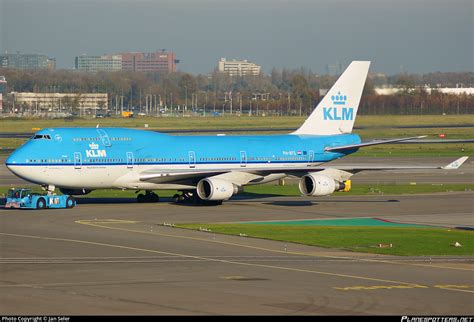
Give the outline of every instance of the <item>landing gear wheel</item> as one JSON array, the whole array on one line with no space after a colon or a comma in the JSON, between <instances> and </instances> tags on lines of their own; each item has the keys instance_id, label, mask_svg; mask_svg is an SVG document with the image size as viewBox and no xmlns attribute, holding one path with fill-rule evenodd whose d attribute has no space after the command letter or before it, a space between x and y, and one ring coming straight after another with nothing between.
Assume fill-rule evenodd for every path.
<instances>
[{"instance_id":1,"label":"landing gear wheel","mask_svg":"<svg viewBox=\"0 0 474 322\"><path fill-rule=\"evenodd\" d=\"M154 192L150 192L145 195L147 197L147 201L150 202L159 202L159 196L155 193Z\"/></svg>"},{"instance_id":2,"label":"landing gear wheel","mask_svg":"<svg viewBox=\"0 0 474 322\"><path fill-rule=\"evenodd\" d=\"M137 197L137 202L140 203L150 203L159 202L159 197L156 193L147 191L145 194L138 194Z\"/></svg>"},{"instance_id":3,"label":"landing gear wheel","mask_svg":"<svg viewBox=\"0 0 474 322\"><path fill-rule=\"evenodd\" d=\"M175 194L174 196L173 194L172 200L173 198L173 202L178 203L181 201L182 201L182 199L181 195L177 194Z\"/></svg>"},{"instance_id":4,"label":"landing gear wheel","mask_svg":"<svg viewBox=\"0 0 474 322\"><path fill-rule=\"evenodd\" d=\"M137 197L137 202L139 203L143 203L147 201L145 200L146 198L144 194L138 194Z\"/></svg>"},{"instance_id":5,"label":"landing gear wheel","mask_svg":"<svg viewBox=\"0 0 474 322\"><path fill-rule=\"evenodd\" d=\"M204 200L199 197L196 191L197 190L189 190L185 191L181 191L180 190L181 194L175 194L173 197L173 201L176 203L191 203L196 205L209 206L221 205L223 202L223 200Z\"/></svg>"},{"instance_id":6,"label":"landing gear wheel","mask_svg":"<svg viewBox=\"0 0 474 322\"><path fill-rule=\"evenodd\" d=\"M45 209L46 207L46 202L44 198L40 198L39 200L38 198L36 205L36 209Z\"/></svg>"},{"instance_id":7,"label":"landing gear wheel","mask_svg":"<svg viewBox=\"0 0 474 322\"><path fill-rule=\"evenodd\" d=\"M195 193L192 192L194 191L181 191L180 190L181 194L175 194L172 198L175 203L189 203L194 202L195 198Z\"/></svg>"}]
</instances>

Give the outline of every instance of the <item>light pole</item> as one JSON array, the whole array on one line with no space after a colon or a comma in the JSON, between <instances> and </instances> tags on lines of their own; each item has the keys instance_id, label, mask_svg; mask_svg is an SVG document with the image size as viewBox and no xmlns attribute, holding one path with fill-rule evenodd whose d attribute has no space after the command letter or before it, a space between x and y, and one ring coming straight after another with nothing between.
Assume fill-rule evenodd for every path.
<instances>
[{"instance_id":1,"label":"light pole","mask_svg":"<svg viewBox=\"0 0 474 322\"><path fill-rule=\"evenodd\" d=\"M240 109L240 114L242 117L243 109L242 111L243 106L242 97L242 93L239 93Z\"/></svg>"},{"instance_id":2,"label":"light pole","mask_svg":"<svg viewBox=\"0 0 474 322\"><path fill-rule=\"evenodd\" d=\"M249 112L249 116L252 116L252 97L249 97L249 101L250 107Z\"/></svg>"},{"instance_id":3,"label":"light pole","mask_svg":"<svg viewBox=\"0 0 474 322\"><path fill-rule=\"evenodd\" d=\"M173 94L174 93L170 92L170 102L171 114L173 114Z\"/></svg>"},{"instance_id":4,"label":"light pole","mask_svg":"<svg viewBox=\"0 0 474 322\"><path fill-rule=\"evenodd\" d=\"M185 84L184 88L185 86L185 104L183 112L183 116L184 114L184 110L187 110L187 87Z\"/></svg>"}]
</instances>

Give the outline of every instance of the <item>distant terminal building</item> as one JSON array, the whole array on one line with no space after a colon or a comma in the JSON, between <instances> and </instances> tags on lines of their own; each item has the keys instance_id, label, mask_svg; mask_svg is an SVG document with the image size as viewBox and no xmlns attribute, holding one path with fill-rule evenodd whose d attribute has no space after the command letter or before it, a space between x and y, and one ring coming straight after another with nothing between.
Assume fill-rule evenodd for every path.
<instances>
[{"instance_id":1,"label":"distant terminal building","mask_svg":"<svg viewBox=\"0 0 474 322\"><path fill-rule=\"evenodd\" d=\"M176 59L176 55L172 52L159 51L150 53L136 52L132 52L120 53L122 60L122 70L140 72L148 72L169 73L176 72L176 65L179 61Z\"/></svg>"},{"instance_id":2,"label":"distant terminal building","mask_svg":"<svg viewBox=\"0 0 474 322\"><path fill-rule=\"evenodd\" d=\"M48 56L44 54L24 54L18 53L10 54L6 53L4 54L0 54L0 67L7 68L11 68L27 70L42 69L56 69L56 59Z\"/></svg>"},{"instance_id":3,"label":"distant terminal building","mask_svg":"<svg viewBox=\"0 0 474 322\"><path fill-rule=\"evenodd\" d=\"M327 64L326 67L326 73L329 75L341 75L345 68L346 67L342 64L338 62L334 64Z\"/></svg>"},{"instance_id":4,"label":"distant terminal building","mask_svg":"<svg viewBox=\"0 0 474 322\"><path fill-rule=\"evenodd\" d=\"M255 76L261 74L261 66L246 60L228 60L222 57L218 63L218 71L223 73L227 73L231 76L244 76L253 75Z\"/></svg>"},{"instance_id":5,"label":"distant terminal building","mask_svg":"<svg viewBox=\"0 0 474 322\"><path fill-rule=\"evenodd\" d=\"M7 82L4 76L0 76L0 113L4 112L3 111L3 94L7 94L6 93Z\"/></svg>"},{"instance_id":6,"label":"distant terminal building","mask_svg":"<svg viewBox=\"0 0 474 322\"><path fill-rule=\"evenodd\" d=\"M36 113L53 112L71 112L78 111L82 113L108 109L108 93L38 93L30 92L12 92L15 106L17 110L27 111L32 114Z\"/></svg>"},{"instance_id":7,"label":"distant terminal building","mask_svg":"<svg viewBox=\"0 0 474 322\"><path fill-rule=\"evenodd\" d=\"M96 56L83 55L75 57L75 68L80 71L95 72L103 71L107 72L118 71L153 72L164 73L171 73L176 71L176 64L179 63L174 52L157 51L157 52L148 53L138 52L127 52L108 55Z\"/></svg>"},{"instance_id":8,"label":"distant terminal building","mask_svg":"<svg viewBox=\"0 0 474 322\"><path fill-rule=\"evenodd\" d=\"M474 88L470 87L465 87L467 88L461 87L452 88L444 87L433 87L425 86L421 88L428 94L430 94L435 91L446 94L463 95L463 94L470 95L474 95ZM377 95L393 95L401 92L407 89L396 87L375 87L374 90ZM416 90L416 88L408 88L407 91L412 92Z\"/></svg>"},{"instance_id":9,"label":"distant terminal building","mask_svg":"<svg viewBox=\"0 0 474 322\"><path fill-rule=\"evenodd\" d=\"M122 57L119 55L108 55L96 56L82 55L75 57L75 69L80 71L91 72L97 72L101 71L108 72L118 71L122 70Z\"/></svg>"},{"instance_id":10,"label":"distant terminal building","mask_svg":"<svg viewBox=\"0 0 474 322\"><path fill-rule=\"evenodd\" d=\"M7 88L7 81L5 77L6 76L0 76L0 93L2 94L6 94Z\"/></svg>"}]
</instances>

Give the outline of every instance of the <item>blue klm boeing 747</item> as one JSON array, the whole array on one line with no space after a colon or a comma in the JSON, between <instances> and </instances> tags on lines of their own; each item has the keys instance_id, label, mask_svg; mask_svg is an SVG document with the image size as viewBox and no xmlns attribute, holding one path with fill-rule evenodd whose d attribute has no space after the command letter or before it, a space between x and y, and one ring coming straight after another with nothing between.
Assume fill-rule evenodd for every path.
<instances>
[{"instance_id":1,"label":"blue klm boeing 747","mask_svg":"<svg viewBox=\"0 0 474 322\"><path fill-rule=\"evenodd\" d=\"M386 166L382 164L374 166L349 166L335 167L324 164L355 152L361 147L413 139L409 138L363 142L357 134L351 134L370 63L365 61L353 61L298 130L286 135L246 136L174 136L147 131L118 128L50 128L41 130L22 146L12 153L6 161L6 166L16 175L28 181L41 185L51 193L58 187L63 193L78 195L85 194L95 189L130 189L146 192L138 194L138 202L158 201L158 196L152 191L158 189L175 189L182 192L176 199L219 203L230 198L246 185L262 184L290 176L301 177L299 187L302 194L309 196L325 196L339 190L348 190L350 186L349 178L355 173L367 170L420 169L457 169L468 157L463 157L444 167L420 166Z\"/></svg>"}]
</instances>

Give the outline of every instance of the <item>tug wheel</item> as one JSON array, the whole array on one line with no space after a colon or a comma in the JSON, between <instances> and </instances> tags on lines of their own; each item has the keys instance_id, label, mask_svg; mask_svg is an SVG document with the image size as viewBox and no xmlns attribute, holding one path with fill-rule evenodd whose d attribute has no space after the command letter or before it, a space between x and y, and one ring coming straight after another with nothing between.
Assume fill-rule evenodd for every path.
<instances>
[{"instance_id":1,"label":"tug wheel","mask_svg":"<svg viewBox=\"0 0 474 322\"><path fill-rule=\"evenodd\" d=\"M45 209L46 207L46 202L44 198L39 198L37 201L36 205L36 209Z\"/></svg>"},{"instance_id":2,"label":"tug wheel","mask_svg":"<svg viewBox=\"0 0 474 322\"><path fill-rule=\"evenodd\" d=\"M66 201L66 208L74 208L75 204L74 199L73 197L68 197Z\"/></svg>"}]
</instances>

